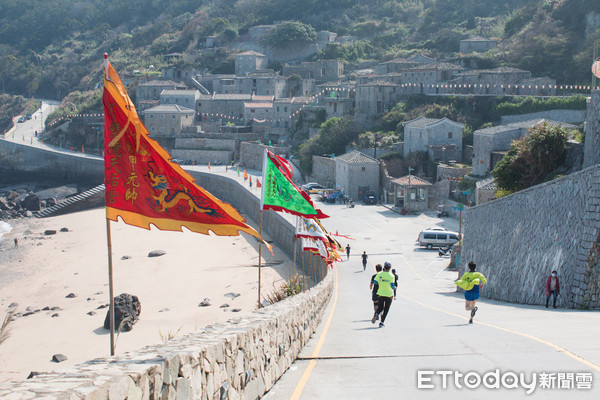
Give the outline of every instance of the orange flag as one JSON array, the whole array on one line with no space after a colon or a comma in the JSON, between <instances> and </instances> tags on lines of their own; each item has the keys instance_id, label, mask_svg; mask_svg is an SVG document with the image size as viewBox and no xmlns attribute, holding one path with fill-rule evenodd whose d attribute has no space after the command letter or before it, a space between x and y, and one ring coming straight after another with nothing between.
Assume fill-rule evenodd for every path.
<instances>
[{"instance_id":1,"label":"orange flag","mask_svg":"<svg viewBox=\"0 0 600 400\"><path fill-rule=\"evenodd\" d=\"M248 175L245 169L244 168L243 176L244 180L247 180L248 179Z\"/></svg>"},{"instance_id":2,"label":"orange flag","mask_svg":"<svg viewBox=\"0 0 600 400\"><path fill-rule=\"evenodd\" d=\"M182 231L182 226L196 233L207 234L211 231L218 236L237 236L241 230L260 239L259 234L249 226L234 207L221 201L204 189L195 184L194 179L177 164L170 161L171 157L159 144L150 138L117 74L108 61L108 55L104 55L104 82L103 101L105 124L104 122L105 186L106 216L115 222L119 216L127 224L147 229L153 224L161 230Z\"/></svg>"},{"instance_id":3,"label":"orange flag","mask_svg":"<svg viewBox=\"0 0 600 400\"><path fill-rule=\"evenodd\" d=\"M210 164L210 160L208 163L208 169L210 172L211 165Z\"/></svg>"}]
</instances>

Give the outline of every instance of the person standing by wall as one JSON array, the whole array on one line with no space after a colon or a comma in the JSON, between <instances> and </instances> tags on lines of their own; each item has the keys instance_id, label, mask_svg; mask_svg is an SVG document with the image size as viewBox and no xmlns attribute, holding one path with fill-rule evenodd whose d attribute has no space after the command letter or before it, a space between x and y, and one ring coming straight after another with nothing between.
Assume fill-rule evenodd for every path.
<instances>
[{"instance_id":1,"label":"person standing by wall","mask_svg":"<svg viewBox=\"0 0 600 400\"><path fill-rule=\"evenodd\" d=\"M553 298L553 308L557 309L556 305L557 297L560 293L560 289L559 280L557 276L557 271L553 270L551 274L547 279L546 286L546 308L548 308L551 295Z\"/></svg>"},{"instance_id":2,"label":"person standing by wall","mask_svg":"<svg viewBox=\"0 0 600 400\"><path fill-rule=\"evenodd\" d=\"M378 273L375 278L378 284L378 289L377 293L378 297L378 307L371 321L374 324L381 314L381 320L378 327L383 327L388 313L391 306L395 286L394 283L394 276L390 273L391 265L387 260L384 264L383 271Z\"/></svg>"},{"instance_id":3,"label":"person standing by wall","mask_svg":"<svg viewBox=\"0 0 600 400\"><path fill-rule=\"evenodd\" d=\"M480 290L484 287L487 282L486 277L481 273L475 271L477 265L472 261L468 262L469 272L465 272L463 275L455 284L465 290L464 296L465 298L465 309L470 312L469 324L473 324L473 319L478 309L476 303L480 295Z\"/></svg>"}]
</instances>

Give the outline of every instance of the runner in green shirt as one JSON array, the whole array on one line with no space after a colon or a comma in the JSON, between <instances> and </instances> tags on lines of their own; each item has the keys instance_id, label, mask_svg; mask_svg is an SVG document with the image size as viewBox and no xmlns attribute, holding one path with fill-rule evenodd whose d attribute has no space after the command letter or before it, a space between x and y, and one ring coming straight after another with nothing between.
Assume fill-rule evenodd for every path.
<instances>
[{"instance_id":1,"label":"runner in green shirt","mask_svg":"<svg viewBox=\"0 0 600 400\"><path fill-rule=\"evenodd\" d=\"M387 315L392 302L392 299L394 295L395 283L395 277L390 273L391 265L387 260L384 264L383 271L378 273L375 277L375 281L378 285L378 289L377 293L378 297L378 307L371 321L373 324L378 319L380 314L383 312L381 316L381 321L378 327L383 327Z\"/></svg>"}]
</instances>

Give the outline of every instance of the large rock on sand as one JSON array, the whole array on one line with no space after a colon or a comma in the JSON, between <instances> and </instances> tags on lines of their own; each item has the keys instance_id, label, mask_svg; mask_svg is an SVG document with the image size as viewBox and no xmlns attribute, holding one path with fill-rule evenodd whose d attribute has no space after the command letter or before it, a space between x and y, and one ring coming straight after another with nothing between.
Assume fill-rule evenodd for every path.
<instances>
[{"instance_id":1,"label":"large rock on sand","mask_svg":"<svg viewBox=\"0 0 600 400\"><path fill-rule=\"evenodd\" d=\"M40 198L36 195L35 194L31 194L26 197L25 198L21 203L22 208L32 211L40 211L41 209L41 202Z\"/></svg>"},{"instance_id":2,"label":"large rock on sand","mask_svg":"<svg viewBox=\"0 0 600 400\"><path fill-rule=\"evenodd\" d=\"M131 330L134 324L139 320L139 316L141 312L141 305L137 296L132 295L125 293L123 293L114 298L115 306L115 332L122 331L126 332ZM104 326L105 329L110 329L110 309L105 317Z\"/></svg>"}]
</instances>

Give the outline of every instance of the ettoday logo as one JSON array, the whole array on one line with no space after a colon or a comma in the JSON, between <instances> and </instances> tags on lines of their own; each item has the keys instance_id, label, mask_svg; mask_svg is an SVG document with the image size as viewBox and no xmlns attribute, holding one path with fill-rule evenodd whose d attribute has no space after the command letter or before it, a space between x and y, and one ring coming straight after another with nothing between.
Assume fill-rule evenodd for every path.
<instances>
[{"instance_id":1,"label":"ettoday logo","mask_svg":"<svg viewBox=\"0 0 600 400\"><path fill-rule=\"evenodd\" d=\"M482 386L488 389L523 389L528 396L538 388L543 389L561 389L566 390L573 389L592 390L592 372L569 372L549 373L545 372L539 373L535 372L528 374L509 371L503 372L497 369L483 374L473 371L465 373L449 370L421 370L417 371L417 389L446 389L452 386L458 389L476 389Z\"/></svg>"}]
</instances>

